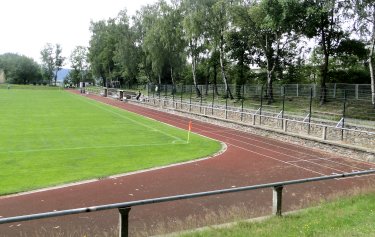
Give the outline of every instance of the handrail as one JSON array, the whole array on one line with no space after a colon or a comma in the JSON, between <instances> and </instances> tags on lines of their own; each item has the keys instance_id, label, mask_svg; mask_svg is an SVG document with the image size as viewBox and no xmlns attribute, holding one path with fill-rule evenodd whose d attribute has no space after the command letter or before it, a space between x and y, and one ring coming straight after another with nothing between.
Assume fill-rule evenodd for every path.
<instances>
[{"instance_id":1,"label":"handrail","mask_svg":"<svg viewBox=\"0 0 375 237\"><path fill-rule=\"evenodd\" d=\"M273 187L277 187L296 184L318 181L333 179L350 177L364 175L374 174L375 170L366 170L357 172L347 173L325 176L279 182L249 186L225 189L187 194L164 197L149 199L111 204L88 207L73 209L59 211L49 212L27 215L12 217L4 218L0 218L0 224L26 221L40 219L69 215L83 213L107 210L112 209L125 208L129 208L135 206L165 202L179 200L202 197L207 196L230 193L260 189Z\"/></svg>"}]
</instances>

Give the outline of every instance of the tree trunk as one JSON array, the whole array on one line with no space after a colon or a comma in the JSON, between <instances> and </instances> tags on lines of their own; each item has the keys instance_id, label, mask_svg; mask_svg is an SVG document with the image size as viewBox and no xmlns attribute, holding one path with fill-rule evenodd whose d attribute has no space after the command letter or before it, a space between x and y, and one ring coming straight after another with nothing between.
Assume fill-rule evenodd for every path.
<instances>
[{"instance_id":1,"label":"tree trunk","mask_svg":"<svg viewBox=\"0 0 375 237\"><path fill-rule=\"evenodd\" d=\"M170 70L171 74L172 88L172 93L174 96L175 92L175 82L173 74L173 67L171 66Z\"/></svg>"},{"instance_id":2,"label":"tree trunk","mask_svg":"<svg viewBox=\"0 0 375 237\"><path fill-rule=\"evenodd\" d=\"M272 79L273 70L267 70L267 91L268 105L272 104L274 102L273 91L273 77Z\"/></svg>"},{"instance_id":3,"label":"tree trunk","mask_svg":"<svg viewBox=\"0 0 375 237\"><path fill-rule=\"evenodd\" d=\"M321 66L321 79L320 84L321 88L320 101L320 105L322 105L326 103L327 101L327 92L326 83L328 75L329 59L330 51L329 47L330 47L331 40L330 42L331 35L330 34L326 35L326 33L322 27L321 30L321 37L322 45L324 56L324 61L322 65Z\"/></svg>"},{"instance_id":4,"label":"tree trunk","mask_svg":"<svg viewBox=\"0 0 375 237\"><path fill-rule=\"evenodd\" d=\"M199 97L201 96L201 93L198 87L196 77L196 60L194 57L192 60L192 67L193 81L196 93L196 96Z\"/></svg>"},{"instance_id":5,"label":"tree trunk","mask_svg":"<svg viewBox=\"0 0 375 237\"><path fill-rule=\"evenodd\" d=\"M369 60L368 58L369 63L369 67L371 78L371 86L372 102L374 110L375 108L375 88L374 69L373 60L375 44L375 7L374 5L373 14L373 22L372 39L371 46L369 56Z\"/></svg>"},{"instance_id":6,"label":"tree trunk","mask_svg":"<svg viewBox=\"0 0 375 237\"><path fill-rule=\"evenodd\" d=\"M217 65L215 62L214 67L214 74L213 83L214 91L217 96L219 96L219 95L217 87Z\"/></svg>"},{"instance_id":7,"label":"tree trunk","mask_svg":"<svg viewBox=\"0 0 375 237\"><path fill-rule=\"evenodd\" d=\"M173 73L173 69L171 66L170 70L171 76L172 85L174 86L175 84Z\"/></svg>"},{"instance_id":8,"label":"tree trunk","mask_svg":"<svg viewBox=\"0 0 375 237\"><path fill-rule=\"evenodd\" d=\"M57 69L54 77L54 84L56 87L57 83L57 77L58 71Z\"/></svg>"},{"instance_id":9,"label":"tree trunk","mask_svg":"<svg viewBox=\"0 0 375 237\"><path fill-rule=\"evenodd\" d=\"M222 78L225 86L226 96L229 96L230 99L233 99L233 96L231 92L229 87L224 65L224 51L223 47L224 41L223 43L224 39L222 35L221 37L220 48L220 62Z\"/></svg>"},{"instance_id":10,"label":"tree trunk","mask_svg":"<svg viewBox=\"0 0 375 237\"><path fill-rule=\"evenodd\" d=\"M329 59L329 55L328 53L324 53L324 64L322 65L321 72L321 81L320 85L321 87L320 104L321 105L325 104L327 101L327 93L326 82L328 78L328 73Z\"/></svg>"},{"instance_id":11,"label":"tree trunk","mask_svg":"<svg viewBox=\"0 0 375 237\"><path fill-rule=\"evenodd\" d=\"M191 53L192 63L192 71L193 81L196 92L197 97L200 97L201 95L201 93L197 85L196 73L196 69L197 59L195 53L195 48L196 48L191 39L189 43ZM196 39L194 39L196 45Z\"/></svg>"},{"instance_id":12,"label":"tree trunk","mask_svg":"<svg viewBox=\"0 0 375 237\"><path fill-rule=\"evenodd\" d=\"M245 83L244 82L244 66L245 68L244 61L244 52L242 52L241 57L238 64L239 68L239 78L237 78L236 85L236 96L238 100L242 98L242 94L241 96L242 91L242 87Z\"/></svg>"},{"instance_id":13,"label":"tree trunk","mask_svg":"<svg viewBox=\"0 0 375 237\"><path fill-rule=\"evenodd\" d=\"M209 85L210 71L210 66L208 66L206 80L206 84L205 93L206 97L208 95Z\"/></svg>"}]
</instances>

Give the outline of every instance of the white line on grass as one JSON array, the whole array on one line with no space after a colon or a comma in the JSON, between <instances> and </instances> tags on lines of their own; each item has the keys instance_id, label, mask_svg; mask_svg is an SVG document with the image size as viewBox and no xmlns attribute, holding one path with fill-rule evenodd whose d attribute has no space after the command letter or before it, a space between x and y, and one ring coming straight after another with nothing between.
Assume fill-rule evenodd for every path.
<instances>
[{"instance_id":1,"label":"white line on grass","mask_svg":"<svg viewBox=\"0 0 375 237\"><path fill-rule=\"evenodd\" d=\"M54 151L59 151L74 150L93 149L102 149L115 148L132 147L136 147L155 146L164 146L186 144L186 141L176 140L168 143L157 143L151 144L153 143L145 144L136 144L128 145L108 146L97 146L77 147L64 148L44 149L33 149L27 150L7 151L0 151L0 153L22 153L35 152Z\"/></svg>"},{"instance_id":2,"label":"white line on grass","mask_svg":"<svg viewBox=\"0 0 375 237\"><path fill-rule=\"evenodd\" d=\"M77 96L79 99L89 104L107 112L109 112L134 123L147 128L151 130L156 131L164 135L180 141L185 141L178 137L177 137L165 132L147 125L147 124L142 123L130 118L112 110L109 110L101 106L100 107L96 100L95 102L93 102L90 100L84 99L83 97ZM116 109L120 109L116 107L111 107ZM73 96L72 93L71 95ZM120 110L123 111L125 110Z\"/></svg>"}]
</instances>

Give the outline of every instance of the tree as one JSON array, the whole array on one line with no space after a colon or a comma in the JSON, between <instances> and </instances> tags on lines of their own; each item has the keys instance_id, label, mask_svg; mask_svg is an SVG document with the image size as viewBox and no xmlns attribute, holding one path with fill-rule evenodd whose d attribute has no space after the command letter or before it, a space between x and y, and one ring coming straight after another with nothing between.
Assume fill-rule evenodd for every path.
<instances>
[{"instance_id":1,"label":"tree","mask_svg":"<svg viewBox=\"0 0 375 237\"><path fill-rule=\"evenodd\" d=\"M47 43L41 51L41 53L42 67L44 79L50 83L48 84L52 84L53 79L56 86L58 70L59 72L64 64L65 58L61 55L62 53L62 49L60 45L56 44L55 46L50 43Z\"/></svg>"},{"instance_id":2,"label":"tree","mask_svg":"<svg viewBox=\"0 0 375 237\"><path fill-rule=\"evenodd\" d=\"M137 83L137 76L140 72L141 54L141 49L139 45L137 45L137 40L136 35L135 28L130 27L129 23L129 19L126 11L121 11L117 18L117 42L114 55L114 61L117 66L120 70L121 74L121 78L123 78L125 83Z\"/></svg>"},{"instance_id":3,"label":"tree","mask_svg":"<svg viewBox=\"0 0 375 237\"><path fill-rule=\"evenodd\" d=\"M114 19L110 19L106 21L102 20L97 22L91 22L90 30L92 34L89 44L89 52L88 56L92 71L94 77L101 78L103 86L107 86L110 84L107 82L116 77L116 74L114 58L115 50L117 42L116 39L116 25Z\"/></svg>"},{"instance_id":4,"label":"tree","mask_svg":"<svg viewBox=\"0 0 375 237\"><path fill-rule=\"evenodd\" d=\"M88 50L86 47L82 46L76 46L72 52L70 56L70 60L72 69L69 74L70 79L73 84L78 85L80 81L81 82L85 82L88 80L87 75L89 67L88 60Z\"/></svg>"},{"instance_id":5,"label":"tree","mask_svg":"<svg viewBox=\"0 0 375 237\"><path fill-rule=\"evenodd\" d=\"M228 84L228 80L225 63L226 63L226 54L225 50L226 42L225 37L228 31L229 27L229 13L228 11L230 4L227 0L220 0L213 5L211 9L211 21L209 21L211 28L210 34L214 43L214 50L218 49L220 57L220 64L222 79L224 83L226 93L226 97L232 99L234 98L232 94Z\"/></svg>"},{"instance_id":6,"label":"tree","mask_svg":"<svg viewBox=\"0 0 375 237\"><path fill-rule=\"evenodd\" d=\"M344 33L341 27L342 19L342 14L340 14L341 6L339 0L305 0L307 15L303 30L306 36L310 38L316 37L318 39L320 48L324 56L320 71L321 75L320 82L321 89L320 102L321 105L327 101L327 92L326 83L328 79L329 67L329 61L330 57L335 51L335 49L338 45L341 39L344 38Z\"/></svg>"},{"instance_id":7,"label":"tree","mask_svg":"<svg viewBox=\"0 0 375 237\"><path fill-rule=\"evenodd\" d=\"M156 10L155 9L156 5L148 5L143 7L138 11L137 11L135 16L133 16L132 20L134 24L132 27L132 29L135 35L135 43L139 48L139 55L140 59L139 68L140 74L145 76L149 82L154 82L154 78L155 76L152 67L152 61L150 58L149 53L144 45L147 32L151 30L151 29L155 23L156 16L155 15Z\"/></svg>"},{"instance_id":8,"label":"tree","mask_svg":"<svg viewBox=\"0 0 375 237\"><path fill-rule=\"evenodd\" d=\"M296 42L299 38L299 23L303 17L303 8L299 0L262 0L260 1L247 1L235 8L234 15L234 22L235 26L248 35L248 50L254 57L257 56L258 58L253 60L259 65L266 68L267 74L267 91L266 95L268 99L268 105L274 102L273 92L273 83L276 71L280 65L281 58L284 54L283 51L291 44Z\"/></svg>"},{"instance_id":9,"label":"tree","mask_svg":"<svg viewBox=\"0 0 375 237\"><path fill-rule=\"evenodd\" d=\"M205 43L206 25L208 18L208 10L212 5L212 1L189 0L185 0L182 4L184 18L183 23L183 27L185 34L185 39L187 43L187 53L190 58L191 62L191 66L193 81L197 97L201 97L201 92L198 87L197 76L197 65L200 59L200 55L204 52L205 48Z\"/></svg>"},{"instance_id":10,"label":"tree","mask_svg":"<svg viewBox=\"0 0 375 237\"><path fill-rule=\"evenodd\" d=\"M39 65L32 59L25 56L11 53L7 53L0 56L0 71L3 70L8 83L21 84L32 84L41 83L41 74Z\"/></svg>"},{"instance_id":11,"label":"tree","mask_svg":"<svg viewBox=\"0 0 375 237\"><path fill-rule=\"evenodd\" d=\"M168 6L165 2L161 6L161 10L163 17L160 22L161 36L161 41L168 56L167 59L167 63L169 67L171 80L173 85L176 83L175 75L179 73L183 67L185 63L186 57L184 51L186 44L183 36L182 17L180 6L178 1L174 1L172 7Z\"/></svg>"},{"instance_id":12,"label":"tree","mask_svg":"<svg viewBox=\"0 0 375 237\"><path fill-rule=\"evenodd\" d=\"M372 103L375 109L375 76L374 61L375 39L375 2L372 0L351 0L348 2L352 4L348 5L353 9L355 14L357 18L355 22L355 29L357 29L361 36L367 43L369 47L368 60L367 58L370 73L371 81L371 85Z\"/></svg>"}]
</instances>

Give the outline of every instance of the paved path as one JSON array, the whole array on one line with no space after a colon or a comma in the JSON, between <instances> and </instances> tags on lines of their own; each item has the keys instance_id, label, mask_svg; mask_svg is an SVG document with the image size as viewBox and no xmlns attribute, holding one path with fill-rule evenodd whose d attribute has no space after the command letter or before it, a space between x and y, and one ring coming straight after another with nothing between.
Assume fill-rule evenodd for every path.
<instances>
[{"instance_id":1,"label":"paved path","mask_svg":"<svg viewBox=\"0 0 375 237\"><path fill-rule=\"evenodd\" d=\"M10 197L0 197L0 217L5 217L112 203L203 191L303 178L375 168L374 164L352 160L325 153L318 150L287 143L239 131L197 121L193 121L193 132L201 134L224 142L227 146L226 152L214 158L182 165L108 179L62 188ZM163 229L169 229L180 226L182 221L185 226L193 225L215 212L220 214L224 210L236 210L251 215L262 215L271 213L272 190L250 191L167 203L141 206L132 208L130 215L130 234L148 235ZM0 225L0 236L82 236L82 233L87 233L91 236L105 236L105 232L113 236L118 217L116 210L11 224ZM374 176L360 177L290 186L284 188L283 210L290 210L322 197L348 191L368 184L374 181ZM91 95L87 97L182 128L186 129L189 119L127 103L101 97Z\"/></svg>"}]
</instances>

